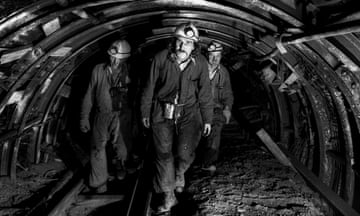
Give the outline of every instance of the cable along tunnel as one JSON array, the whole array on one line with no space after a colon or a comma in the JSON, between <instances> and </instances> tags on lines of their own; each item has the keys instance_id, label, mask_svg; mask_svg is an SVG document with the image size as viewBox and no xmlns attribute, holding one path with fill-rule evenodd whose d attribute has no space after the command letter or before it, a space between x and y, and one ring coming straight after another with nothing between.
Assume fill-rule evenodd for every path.
<instances>
[{"instance_id":1,"label":"cable along tunnel","mask_svg":"<svg viewBox=\"0 0 360 216\"><path fill-rule=\"evenodd\" d=\"M232 114L242 127L241 132L257 138L282 162L300 173L324 198L334 210L333 215L350 215L359 214L359 166L360 96L359 80L360 76L360 44L358 30L359 12L354 10L354 1L304 1L226 0L222 1L190 0L169 1L165 0L139 1L118 1L114 0L94 1L43 0L25 7L3 18L0 22L0 86L0 151L1 155L0 170L1 182L16 181L19 170L25 170L32 165L45 163L53 154L66 163L67 167L81 162L85 137L78 129L80 102L84 94L92 67L97 63L106 60L106 50L113 40L125 37L133 47L132 57L140 83L146 75L150 61L154 54L166 46L176 25L185 22L192 21L200 30L200 46L206 46L212 39L220 42L226 47L222 62L229 70L235 98Z\"/></svg>"}]
</instances>

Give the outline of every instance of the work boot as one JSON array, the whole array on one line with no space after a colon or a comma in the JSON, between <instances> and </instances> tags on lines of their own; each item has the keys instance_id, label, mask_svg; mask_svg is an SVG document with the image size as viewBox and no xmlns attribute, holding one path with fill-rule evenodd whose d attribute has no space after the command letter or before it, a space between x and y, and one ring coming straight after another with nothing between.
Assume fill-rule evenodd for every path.
<instances>
[{"instance_id":1,"label":"work boot","mask_svg":"<svg viewBox=\"0 0 360 216\"><path fill-rule=\"evenodd\" d=\"M126 171L123 169L119 169L117 170L116 171L116 178L121 181L122 180L124 180L126 176Z\"/></svg>"},{"instance_id":2,"label":"work boot","mask_svg":"<svg viewBox=\"0 0 360 216\"><path fill-rule=\"evenodd\" d=\"M116 160L115 163L115 176L119 181L120 179L120 181L125 179L127 173L125 167L123 166L123 162L119 160Z\"/></svg>"},{"instance_id":3,"label":"work boot","mask_svg":"<svg viewBox=\"0 0 360 216\"><path fill-rule=\"evenodd\" d=\"M176 177L175 187L175 191L178 193L182 193L184 191L185 181L184 174L177 174Z\"/></svg>"},{"instance_id":4,"label":"work boot","mask_svg":"<svg viewBox=\"0 0 360 216\"><path fill-rule=\"evenodd\" d=\"M177 200L173 191L169 191L171 192L165 192L164 199L162 205L159 206L157 210L157 214L161 214L167 212L169 212L173 206L175 206L177 204Z\"/></svg>"},{"instance_id":5,"label":"work boot","mask_svg":"<svg viewBox=\"0 0 360 216\"><path fill-rule=\"evenodd\" d=\"M107 184L104 184L100 186L96 188L95 189L95 193L98 194L102 194L106 192L107 192Z\"/></svg>"}]
</instances>

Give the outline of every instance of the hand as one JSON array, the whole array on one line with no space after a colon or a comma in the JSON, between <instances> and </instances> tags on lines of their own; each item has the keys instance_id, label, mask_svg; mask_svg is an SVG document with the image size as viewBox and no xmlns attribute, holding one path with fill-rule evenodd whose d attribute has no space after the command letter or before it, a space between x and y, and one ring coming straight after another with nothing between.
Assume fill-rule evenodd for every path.
<instances>
[{"instance_id":1,"label":"hand","mask_svg":"<svg viewBox=\"0 0 360 216\"><path fill-rule=\"evenodd\" d=\"M125 167L125 162L127 161L128 157L127 149L125 145L115 145L114 147L116 154L115 161L116 159L116 164L117 168L121 168L120 169Z\"/></svg>"},{"instance_id":2,"label":"hand","mask_svg":"<svg viewBox=\"0 0 360 216\"><path fill-rule=\"evenodd\" d=\"M145 128L149 128L150 126L150 119L148 118L144 118L143 117L142 122Z\"/></svg>"},{"instance_id":3,"label":"hand","mask_svg":"<svg viewBox=\"0 0 360 216\"><path fill-rule=\"evenodd\" d=\"M204 136L209 136L211 132L211 124L207 123L205 123L203 133Z\"/></svg>"},{"instance_id":4,"label":"hand","mask_svg":"<svg viewBox=\"0 0 360 216\"><path fill-rule=\"evenodd\" d=\"M85 118L87 119L81 119L80 122L80 130L84 133L88 133L86 132L90 131L90 127L91 129L89 119Z\"/></svg>"},{"instance_id":5,"label":"hand","mask_svg":"<svg viewBox=\"0 0 360 216\"><path fill-rule=\"evenodd\" d=\"M231 111L228 109L224 109L223 112L223 114L226 120L226 124L229 124L231 116Z\"/></svg>"}]
</instances>

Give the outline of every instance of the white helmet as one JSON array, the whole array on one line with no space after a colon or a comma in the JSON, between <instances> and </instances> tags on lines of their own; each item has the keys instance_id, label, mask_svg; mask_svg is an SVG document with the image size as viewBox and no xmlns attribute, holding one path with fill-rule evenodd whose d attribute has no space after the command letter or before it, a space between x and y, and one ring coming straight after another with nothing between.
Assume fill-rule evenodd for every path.
<instances>
[{"instance_id":1,"label":"white helmet","mask_svg":"<svg viewBox=\"0 0 360 216\"><path fill-rule=\"evenodd\" d=\"M114 42L113 42L111 46L109 48L107 52L109 55L114 57L120 59L126 58L130 56L131 50L130 44L125 40L118 40Z\"/></svg>"},{"instance_id":2,"label":"white helmet","mask_svg":"<svg viewBox=\"0 0 360 216\"><path fill-rule=\"evenodd\" d=\"M175 29L174 36L177 37L181 37L193 40L194 42L198 42L199 40L199 33L197 28L191 23L185 23L180 25Z\"/></svg>"},{"instance_id":3,"label":"white helmet","mask_svg":"<svg viewBox=\"0 0 360 216\"><path fill-rule=\"evenodd\" d=\"M208 46L207 51L210 52L216 52L220 51L220 53L223 49L223 46L219 43L215 41L211 41L209 45Z\"/></svg>"}]
</instances>

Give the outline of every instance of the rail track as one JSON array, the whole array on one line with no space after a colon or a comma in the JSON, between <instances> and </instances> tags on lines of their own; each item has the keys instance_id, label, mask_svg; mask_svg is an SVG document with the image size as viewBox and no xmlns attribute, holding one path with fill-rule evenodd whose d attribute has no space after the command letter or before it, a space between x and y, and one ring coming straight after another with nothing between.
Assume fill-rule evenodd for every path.
<instances>
[{"instance_id":1,"label":"rail track","mask_svg":"<svg viewBox=\"0 0 360 216\"><path fill-rule=\"evenodd\" d=\"M101 215L124 215L128 216L133 215L150 215L150 208L151 194L149 182L149 171L143 167L144 162L142 162L138 170L131 174L127 175L126 179L120 181L112 178L108 182L108 191L102 194L97 194L89 191L84 181L84 178L87 174L85 166L74 171L67 171L52 190L46 194L44 194L42 199L37 204L27 211L26 216L58 216L67 215L72 216Z\"/></svg>"}]
</instances>

